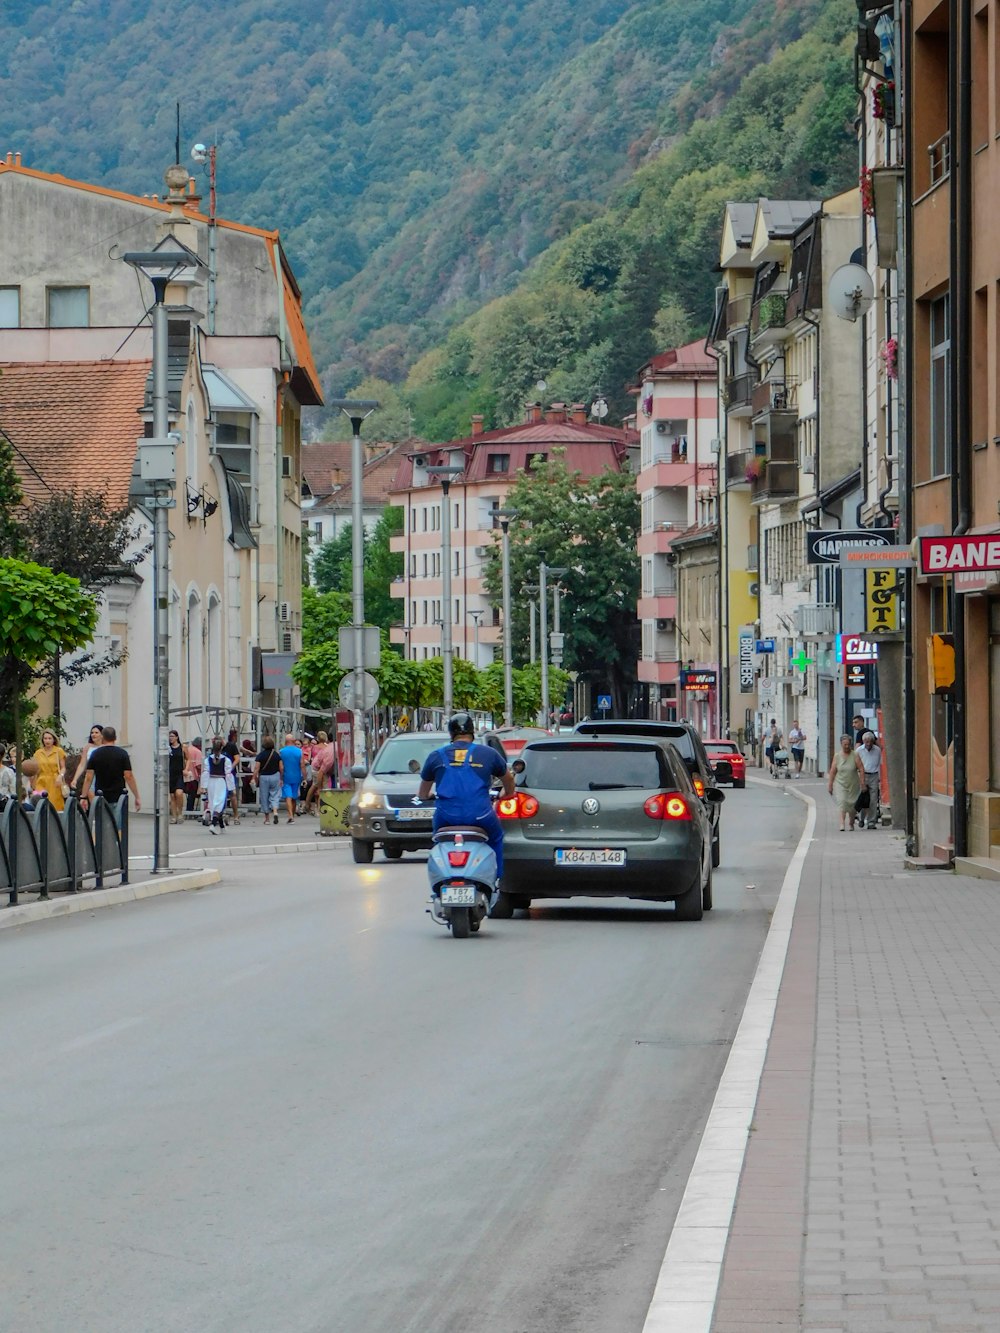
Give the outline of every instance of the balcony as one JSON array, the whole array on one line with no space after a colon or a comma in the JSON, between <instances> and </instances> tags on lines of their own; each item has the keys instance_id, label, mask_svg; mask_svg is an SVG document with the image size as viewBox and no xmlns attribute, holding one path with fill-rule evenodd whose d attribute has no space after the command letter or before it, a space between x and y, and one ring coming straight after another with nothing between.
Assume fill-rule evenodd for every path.
<instances>
[{"instance_id":1,"label":"balcony","mask_svg":"<svg viewBox=\"0 0 1000 1333\"><path fill-rule=\"evenodd\" d=\"M775 461L759 455L760 475L751 480L751 503L757 504L788 499L797 497L799 492L798 467L796 462Z\"/></svg>"},{"instance_id":2,"label":"balcony","mask_svg":"<svg viewBox=\"0 0 1000 1333\"><path fill-rule=\"evenodd\" d=\"M836 635L837 607L833 604L813 604L800 606L794 609L794 622L797 634L805 638L832 638Z\"/></svg>"},{"instance_id":3,"label":"balcony","mask_svg":"<svg viewBox=\"0 0 1000 1333\"><path fill-rule=\"evenodd\" d=\"M731 332L747 325L750 319L752 297L749 294L732 299L727 303L725 320L727 332Z\"/></svg>"},{"instance_id":4,"label":"balcony","mask_svg":"<svg viewBox=\"0 0 1000 1333\"><path fill-rule=\"evenodd\" d=\"M771 411L786 412L793 408L796 396L796 386L794 381L782 379L767 379L753 386L751 397L752 416L756 419Z\"/></svg>"},{"instance_id":5,"label":"balcony","mask_svg":"<svg viewBox=\"0 0 1000 1333\"><path fill-rule=\"evenodd\" d=\"M777 344L785 340L786 311L786 292L770 291L754 305L750 324L750 342L756 349Z\"/></svg>"},{"instance_id":6,"label":"balcony","mask_svg":"<svg viewBox=\"0 0 1000 1333\"><path fill-rule=\"evenodd\" d=\"M731 489L750 485L747 470L754 456L753 452L749 450L743 450L735 453L728 454L726 460L726 479L727 487Z\"/></svg>"},{"instance_id":7,"label":"balcony","mask_svg":"<svg viewBox=\"0 0 1000 1333\"><path fill-rule=\"evenodd\" d=\"M746 416L750 414L752 389L756 377L749 372L726 379L725 398L727 413L732 416Z\"/></svg>"}]
</instances>

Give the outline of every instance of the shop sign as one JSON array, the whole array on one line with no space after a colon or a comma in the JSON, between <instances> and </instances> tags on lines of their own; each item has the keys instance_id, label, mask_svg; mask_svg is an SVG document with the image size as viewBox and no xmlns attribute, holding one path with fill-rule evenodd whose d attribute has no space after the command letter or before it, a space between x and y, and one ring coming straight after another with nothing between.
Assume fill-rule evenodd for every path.
<instances>
[{"instance_id":1,"label":"shop sign","mask_svg":"<svg viewBox=\"0 0 1000 1333\"><path fill-rule=\"evenodd\" d=\"M805 534L807 563L819 565L828 564L834 565L841 564L841 551L892 547L896 545L896 535L894 529L862 529L860 530L809 531Z\"/></svg>"},{"instance_id":2,"label":"shop sign","mask_svg":"<svg viewBox=\"0 0 1000 1333\"><path fill-rule=\"evenodd\" d=\"M866 632L872 634L896 632L899 627L898 600L898 577L895 571L890 569L866 568L864 572Z\"/></svg>"},{"instance_id":3,"label":"shop sign","mask_svg":"<svg viewBox=\"0 0 1000 1333\"><path fill-rule=\"evenodd\" d=\"M838 663L850 664L876 662L878 657L878 643L857 635L840 634L836 638L836 654Z\"/></svg>"},{"instance_id":4,"label":"shop sign","mask_svg":"<svg viewBox=\"0 0 1000 1333\"><path fill-rule=\"evenodd\" d=\"M739 635L739 678L740 692L744 694L753 693L755 688L754 647L755 640L752 626L745 626L740 628Z\"/></svg>"},{"instance_id":5,"label":"shop sign","mask_svg":"<svg viewBox=\"0 0 1000 1333\"><path fill-rule=\"evenodd\" d=\"M689 670L681 672L680 678L681 688L685 690L691 690L702 691L716 689L717 674L715 670Z\"/></svg>"},{"instance_id":6,"label":"shop sign","mask_svg":"<svg viewBox=\"0 0 1000 1333\"><path fill-rule=\"evenodd\" d=\"M1000 533L983 535L920 537L919 541L920 559L920 572L925 575L938 575L1000 570Z\"/></svg>"},{"instance_id":7,"label":"shop sign","mask_svg":"<svg viewBox=\"0 0 1000 1333\"><path fill-rule=\"evenodd\" d=\"M846 687L867 687L868 681L867 677L868 667L863 663L853 663L844 665L844 682Z\"/></svg>"},{"instance_id":8,"label":"shop sign","mask_svg":"<svg viewBox=\"0 0 1000 1333\"><path fill-rule=\"evenodd\" d=\"M775 638L760 639L755 641L755 647L754 651L758 654L766 654L775 652Z\"/></svg>"}]
</instances>

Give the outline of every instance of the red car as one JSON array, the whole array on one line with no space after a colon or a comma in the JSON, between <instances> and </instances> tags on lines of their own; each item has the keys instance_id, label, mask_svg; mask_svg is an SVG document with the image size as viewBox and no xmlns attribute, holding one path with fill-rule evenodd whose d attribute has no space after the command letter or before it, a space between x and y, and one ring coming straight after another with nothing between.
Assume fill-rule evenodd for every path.
<instances>
[{"instance_id":1,"label":"red car","mask_svg":"<svg viewBox=\"0 0 1000 1333\"><path fill-rule=\"evenodd\" d=\"M714 768L716 768L716 779L721 783L731 781L734 788L744 788L746 784L746 759L735 742L722 739L705 739L704 744ZM719 774L717 766L720 760L731 766L731 778Z\"/></svg>"}]
</instances>

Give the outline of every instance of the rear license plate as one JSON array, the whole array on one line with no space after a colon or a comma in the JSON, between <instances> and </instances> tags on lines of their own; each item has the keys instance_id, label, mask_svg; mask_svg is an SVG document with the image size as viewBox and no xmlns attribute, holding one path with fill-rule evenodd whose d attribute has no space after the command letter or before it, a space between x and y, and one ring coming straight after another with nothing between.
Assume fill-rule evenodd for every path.
<instances>
[{"instance_id":1,"label":"rear license plate","mask_svg":"<svg viewBox=\"0 0 1000 1333\"><path fill-rule=\"evenodd\" d=\"M555 866L567 866L624 867L626 863L626 849L581 849L571 848L569 849L555 849Z\"/></svg>"},{"instance_id":2,"label":"rear license plate","mask_svg":"<svg viewBox=\"0 0 1000 1333\"><path fill-rule=\"evenodd\" d=\"M441 895L441 902L443 906L474 906L476 902L476 888L472 885L450 885L442 888Z\"/></svg>"},{"instance_id":3,"label":"rear license plate","mask_svg":"<svg viewBox=\"0 0 1000 1333\"><path fill-rule=\"evenodd\" d=\"M401 808L393 811L393 818L400 822L426 822L432 819L433 815L432 811L428 809L412 808Z\"/></svg>"}]
</instances>

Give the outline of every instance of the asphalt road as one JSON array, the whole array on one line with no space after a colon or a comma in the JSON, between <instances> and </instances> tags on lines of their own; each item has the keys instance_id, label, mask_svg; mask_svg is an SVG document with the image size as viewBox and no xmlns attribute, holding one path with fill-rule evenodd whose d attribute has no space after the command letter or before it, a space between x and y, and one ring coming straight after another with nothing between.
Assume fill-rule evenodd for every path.
<instances>
[{"instance_id":1,"label":"asphalt road","mask_svg":"<svg viewBox=\"0 0 1000 1333\"><path fill-rule=\"evenodd\" d=\"M0 1328L9 1333L618 1333L640 1329L690 1165L740 1016L784 870L803 823L803 807L779 787L731 792L723 810L723 863L715 878L715 910L700 923L675 923L670 909L630 903L552 902L457 942L426 916L423 858L356 868L343 841L330 841L329 854L225 860L223 885L9 930L0 937L0 1084L6 1139L0 1207Z\"/></svg>"}]
</instances>

